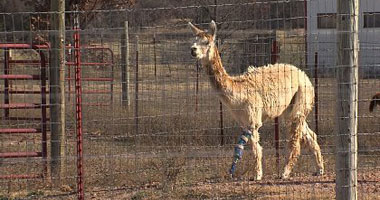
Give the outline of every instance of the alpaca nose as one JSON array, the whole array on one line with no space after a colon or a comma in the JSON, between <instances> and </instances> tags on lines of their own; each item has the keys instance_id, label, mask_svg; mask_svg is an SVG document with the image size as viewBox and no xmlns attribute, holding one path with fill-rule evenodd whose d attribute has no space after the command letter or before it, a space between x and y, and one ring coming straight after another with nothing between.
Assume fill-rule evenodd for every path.
<instances>
[{"instance_id":1,"label":"alpaca nose","mask_svg":"<svg viewBox=\"0 0 380 200\"><path fill-rule=\"evenodd\" d=\"M196 55L196 48L195 47L191 47L191 55L195 57Z\"/></svg>"}]
</instances>

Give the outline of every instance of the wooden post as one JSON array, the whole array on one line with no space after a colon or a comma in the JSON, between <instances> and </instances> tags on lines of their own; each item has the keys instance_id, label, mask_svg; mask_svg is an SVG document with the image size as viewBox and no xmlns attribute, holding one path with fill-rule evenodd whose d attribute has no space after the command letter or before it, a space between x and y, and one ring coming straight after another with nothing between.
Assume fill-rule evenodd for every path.
<instances>
[{"instance_id":1,"label":"wooden post","mask_svg":"<svg viewBox=\"0 0 380 200\"><path fill-rule=\"evenodd\" d=\"M358 52L359 48L358 41L359 0L337 0L337 52L338 56L337 61L337 103L336 109L337 115L336 160L336 200L357 200L357 136L358 114Z\"/></svg>"},{"instance_id":2,"label":"wooden post","mask_svg":"<svg viewBox=\"0 0 380 200\"><path fill-rule=\"evenodd\" d=\"M53 30L50 34L51 49L50 56L49 76L50 94L50 108L51 142L51 177L54 184L60 184L60 178L65 176L65 142L66 138L65 131L65 91L64 87L65 73L65 16L64 12L65 10L65 0L55 0L51 2L51 11L53 11L51 24Z\"/></svg>"},{"instance_id":3,"label":"wooden post","mask_svg":"<svg viewBox=\"0 0 380 200\"><path fill-rule=\"evenodd\" d=\"M128 21L125 21L124 26L124 33L121 40L121 61L122 81L122 105L125 106L130 106L129 86L129 71L128 73L129 65L129 38Z\"/></svg>"}]
</instances>

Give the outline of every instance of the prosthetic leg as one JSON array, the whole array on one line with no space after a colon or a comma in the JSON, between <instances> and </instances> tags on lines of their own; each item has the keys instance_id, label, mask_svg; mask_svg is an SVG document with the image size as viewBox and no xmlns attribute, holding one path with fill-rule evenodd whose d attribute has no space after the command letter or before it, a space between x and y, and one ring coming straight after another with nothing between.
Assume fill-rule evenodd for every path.
<instances>
[{"instance_id":1,"label":"prosthetic leg","mask_svg":"<svg viewBox=\"0 0 380 200\"><path fill-rule=\"evenodd\" d=\"M233 161L231 167L229 171L231 177L233 177L234 174L236 170L236 165L238 162L242 157L244 148L252 136L252 132L248 130L244 130L242 135L241 135L239 140L237 144L234 149L234 156Z\"/></svg>"}]
</instances>

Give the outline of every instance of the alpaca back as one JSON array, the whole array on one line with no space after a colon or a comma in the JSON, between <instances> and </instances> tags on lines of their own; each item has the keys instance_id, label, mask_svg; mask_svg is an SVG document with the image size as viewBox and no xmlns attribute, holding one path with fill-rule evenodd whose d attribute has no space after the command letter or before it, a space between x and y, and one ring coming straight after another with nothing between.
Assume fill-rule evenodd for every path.
<instances>
[{"instance_id":1,"label":"alpaca back","mask_svg":"<svg viewBox=\"0 0 380 200\"><path fill-rule=\"evenodd\" d=\"M252 68L245 74L240 77L242 79L246 79L250 83L245 87L252 87L255 92L251 94L259 95L261 99L260 105L258 104L255 106L262 106L264 115L270 118L278 117L288 108L293 107L287 110L293 110L298 113L290 113L290 116L294 116L298 115L307 116L312 109L314 102L314 89L309 78L303 71L292 65L288 64L275 64L273 65L269 65L252 69ZM257 97L250 99L250 103L257 104L253 101L257 101Z\"/></svg>"}]
</instances>

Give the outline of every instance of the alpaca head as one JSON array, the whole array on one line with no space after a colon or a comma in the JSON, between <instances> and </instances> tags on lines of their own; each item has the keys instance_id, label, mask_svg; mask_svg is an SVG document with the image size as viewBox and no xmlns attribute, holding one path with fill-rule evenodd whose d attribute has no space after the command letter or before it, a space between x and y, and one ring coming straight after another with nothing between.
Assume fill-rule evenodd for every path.
<instances>
[{"instance_id":1,"label":"alpaca head","mask_svg":"<svg viewBox=\"0 0 380 200\"><path fill-rule=\"evenodd\" d=\"M210 30L210 32L205 31L200 29L195 26L190 22L189 23L191 29L196 37L194 42L192 46L191 47L191 55L196 58L199 59L207 58L211 59L212 54L213 55L212 51L215 46L216 30L216 25L214 21L211 21L210 26L209 24Z\"/></svg>"}]
</instances>

